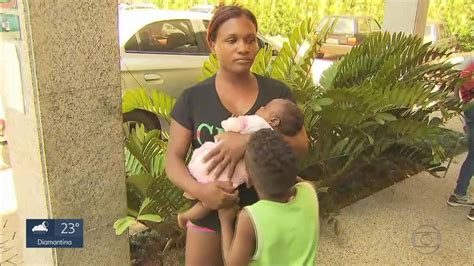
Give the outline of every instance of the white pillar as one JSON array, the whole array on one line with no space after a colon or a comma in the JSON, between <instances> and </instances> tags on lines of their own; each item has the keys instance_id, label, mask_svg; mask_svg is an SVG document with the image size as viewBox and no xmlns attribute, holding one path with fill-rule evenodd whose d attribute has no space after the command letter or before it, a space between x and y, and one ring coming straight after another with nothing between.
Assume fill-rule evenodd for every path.
<instances>
[{"instance_id":1,"label":"white pillar","mask_svg":"<svg viewBox=\"0 0 474 266\"><path fill-rule=\"evenodd\" d=\"M403 32L417 35L421 37L424 36L429 4L429 0L385 0L384 11L384 17L383 30L391 32Z\"/></svg>"}]
</instances>

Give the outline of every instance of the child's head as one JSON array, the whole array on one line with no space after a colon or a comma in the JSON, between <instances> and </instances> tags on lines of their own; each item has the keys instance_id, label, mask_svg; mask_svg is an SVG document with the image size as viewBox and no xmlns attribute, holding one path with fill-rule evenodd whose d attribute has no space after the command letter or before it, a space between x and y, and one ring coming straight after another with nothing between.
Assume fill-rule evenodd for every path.
<instances>
[{"instance_id":1,"label":"child's head","mask_svg":"<svg viewBox=\"0 0 474 266\"><path fill-rule=\"evenodd\" d=\"M287 136L294 136L300 131L303 126L304 120L304 116L300 109L298 108L296 104L289 100L283 99L274 99L264 106L257 110L256 115L257 115L263 118L276 130Z\"/></svg>"},{"instance_id":2,"label":"child's head","mask_svg":"<svg viewBox=\"0 0 474 266\"><path fill-rule=\"evenodd\" d=\"M295 183L298 170L297 157L295 153L289 144L283 140L283 135L270 129L262 129L252 134L246 149L245 158L245 162L250 181L260 196L264 195L270 197L275 197L284 196Z\"/></svg>"}]
</instances>

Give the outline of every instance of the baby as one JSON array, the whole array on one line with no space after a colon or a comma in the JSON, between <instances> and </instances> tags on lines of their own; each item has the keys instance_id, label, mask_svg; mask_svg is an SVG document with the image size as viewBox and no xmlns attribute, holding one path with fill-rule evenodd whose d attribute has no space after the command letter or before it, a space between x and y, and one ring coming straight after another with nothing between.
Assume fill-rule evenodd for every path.
<instances>
[{"instance_id":1,"label":"baby","mask_svg":"<svg viewBox=\"0 0 474 266\"><path fill-rule=\"evenodd\" d=\"M275 99L259 109L254 115L234 117L223 120L221 124L225 132L252 133L264 128L272 129L286 136L294 136L302 129L304 121L304 116L300 109L293 102L283 99ZM228 181L228 169L226 169L218 177L206 172L209 163L203 163L203 158L219 143L213 142L205 142L201 147L195 150L191 158L188 169L190 173L198 182L203 184L216 181ZM178 214L178 222L181 227L185 228L188 221L203 218L211 211L199 202L190 209L182 213ZM245 165L242 159L237 165L230 181L235 188L248 181L248 174L245 168ZM194 199L191 196L185 193L185 198Z\"/></svg>"}]
</instances>

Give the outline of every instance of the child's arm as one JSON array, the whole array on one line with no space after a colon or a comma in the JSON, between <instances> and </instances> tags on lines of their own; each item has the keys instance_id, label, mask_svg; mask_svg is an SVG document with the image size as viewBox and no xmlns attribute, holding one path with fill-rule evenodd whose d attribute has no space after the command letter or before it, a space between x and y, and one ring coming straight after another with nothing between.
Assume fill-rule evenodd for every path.
<instances>
[{"instance_id":1,"label":"child's arm","mask_svg":"<svg viewBox=\"0 0 474 266\"><path fill-rule=\"evenodd\" d=\"M223 209L219 211L219 216L221 223L222 244L224 261L226 265L248 265L255 251L256 243L255 233L251 219L246 210L241 210L237 221L235 237L234 234L234 225L235 213L232 218L232 210L227 209Z\"/></svg>"}]
</instances>

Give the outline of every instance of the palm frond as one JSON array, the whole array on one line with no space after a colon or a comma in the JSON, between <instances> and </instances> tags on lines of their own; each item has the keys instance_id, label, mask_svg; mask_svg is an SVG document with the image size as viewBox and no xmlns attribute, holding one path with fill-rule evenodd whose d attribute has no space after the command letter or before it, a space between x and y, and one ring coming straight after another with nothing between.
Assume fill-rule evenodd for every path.
<instances>
[{"instance_id":1,"label":"palm frond","mask_svg":"<svg viewBox=\"0 0 474 266\"><path fill-rule=\"evenodd\" d=\"M219 68L219 66L217 58L215 54L211 52L208 58L203 64L202 70L202 74L199 78L199 82L200 81L204 80L216 74Z\"/></svg>"},{"instance_id":2,"label":"palm frond","mask_svg":"<svg viewBox=\"0 0 474 266\"><path fill-rule=\"evenodd\" d=\"M145 110L153 113L160 117L165 119L170 123L170 115L176 101L176 99L170 96L163 92L157 90L153 90L150 97L146 89L140 88L132 89L126 90L123 96L122 101L122 112L125 113L138 109Z\"/></svg>"}]
</instances>

